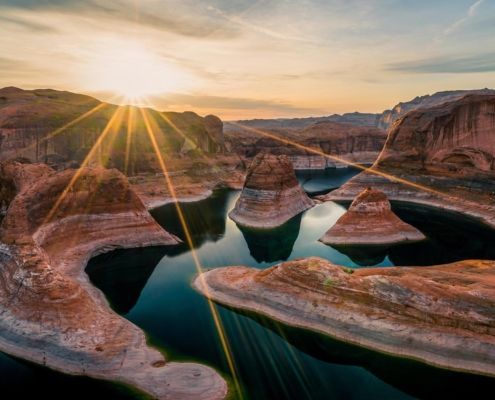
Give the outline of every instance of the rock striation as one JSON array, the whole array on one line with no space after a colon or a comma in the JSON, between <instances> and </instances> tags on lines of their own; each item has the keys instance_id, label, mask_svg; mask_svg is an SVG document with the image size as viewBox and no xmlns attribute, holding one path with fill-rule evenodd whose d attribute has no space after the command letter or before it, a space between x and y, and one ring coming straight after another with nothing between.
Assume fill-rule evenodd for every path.
<instances>
[{"instance_id":1,"label":"rock striation","mask_svg":"<svg viewBox=\"0 0 495 400\"><path fill-rule=\"evenodd\" d=\"M367 188L360 193L354 200L346 213L341 217L337 221L320 239L321 242L330 245L384 245L396 244L406 242L424 241L425 237L421 232L411 225L404 222L392 211L390 203L384 193L375 189Z\"/></svg>"},{"instance_id":2,"label":"rock striation","mask_svg":"<svg viewBox=\"0 0 495 400\"><path fill-rule=\"evenodd\" d=\"M91 161L91 165L102 165L116 168L128 175L133 175L143 172L156 172L160 171L142 112L146 114L158 145L163 154L182 156L190 151L200 153L207 156L224 152L223 122L217 117L212 115L203 118L193 112L160 112L152 109L108 104L91 97L79 94L48 89L30 90L9 87L0 89L0 161L21 157L33 162L43 162L57 169L79 166L103 133L108 132L99 143L98 158Z\"/></svg>"},{"instance_id":3,"label":"rock striation","mask_svg":"<svg viewBox=\"0 0 495 400\"><path fill-rule=\"evenodd\" d=\"M286 156L278 156L270 154L259 154L253 160L248 170L245 182L241 194L229 216L233 220L238 224L245 227L268 229L278 227L297 215L313 206L313 201L308 197L299 184L296 177L291 163Z\"/></svg>"},{"instance_id":4,"label":"rock striation","mask_svg":"<svg viewBox=\"0 0 495 400\"><path fill-rule=\"evenodd\" d=\"M467 95L495 95L495 90L484 88L486 89L470 90L458 90L437 92L431 95L418 96L409 101L399 103L389 110L385 110L378 119L377 126L383 129L388 129L399 119L410 111L422 108L430 108L448 102L456 101Z\"/></svg>"},{"instance_id":5,"label":"rock striation","mask_svg":"<svg viewBox=\"0 0 495 400\"><path fill-rule=\"evenodd\" d=\"M192 363L169 363L160 352L147 346L145 334L140 329L111 310L103 294L92 286L84 270L90 257L118 248L179 244L180 240L162 229L151 217L123 175L116 170L88 168L55 172L43 165L9 163L1 165L2 182L9 182L14 193L0 228L0 351L67 373L116 381L133 386L155 398L194 399L223 399L227 394L226 382L211 368Z\"/></svg>"},{"instance_id":6,"label":"rock striation","mask_svg":"<svg viewBox=\"0 0 495 400\"><path fill-rule=\"evenodd\" d=\"M215 301L228 306L260 314L293 326L323 333L350 343L398 356L410 358L443 368L495 376L495 262L470 260L451 264L428 267L402 267L368 268L352 270L338 266L319 258L308 258L286 262L265 270L243 267L228 267L215 269L199 275L194 282L195 288Z\"/></svg>"},{"instance_id":7,"label":"rock striation","mask_svg":"<svg viewBox=\"0 0 495 400\"><path fill-rule=\"evenodd\" d=\"M250 158L261 152L267 152L278 155L287 155L293 164L295 169L319 169L345 167L350 163L371 164L375 161L383 147L386 139L386 131L368 126L362 126L333 122L319 122L302 129L266 130L269 136L264 136L256 131L243 130L226 134L227 140L232 151L246 157ZM288 140L299 144L305 147L294 146L284 142ZM280 141L272 137L279 137Z\"/></svg>"},{"instance_id":8,"label":"rock striation","mask_svg":"<svg viewBox=\"0 0 495 400\"><path fill-rule=\"evenodd\" d=\"M340 188L326 196L325 200L350 201L365 188L371 186L383 191L391 200L432 206L466 214L487 225L495 227L495 134L495 95L469 95L459 100L430 108L411 111L396 123L390 131L385 146L378 159L371 169L356 176Z\"/></svg>"}]
</instances>

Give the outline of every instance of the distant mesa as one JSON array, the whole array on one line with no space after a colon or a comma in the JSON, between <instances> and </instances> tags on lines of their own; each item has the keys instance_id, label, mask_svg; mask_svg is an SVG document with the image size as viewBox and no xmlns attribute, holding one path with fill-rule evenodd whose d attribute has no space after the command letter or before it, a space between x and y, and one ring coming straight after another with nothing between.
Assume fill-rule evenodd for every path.
<instances>
[{"instance_id":1,"label":"distant mesa","mask_svg":"<svg viewBox=\"0 0 495 400\"><path fill-rule=\"evenodd\" d=\"M229 213L229 217L241 226L254 228L269 229L282 225L295 216L312 207L314 203L307 195L301 187L296 177L291 163L286 156L262 153L255 156L248 170L244 186L233 210Z\"/></svg>"},{"instance_id":2,"label":"distant mesa","mask_svg":"<svg viewBox=\"0 0 495 400\"><path fill-rule=\"evenodd\" d=\"M376 189L368 188L360 193L353 201L348 211L342 216L337 221L320 239L323 243L330 245L380 245L382 246L407 242L414 242L424 240L425 236L413 226L406 223L393 213L390 203L384 193Z\"/></svg>"}]
</instances>

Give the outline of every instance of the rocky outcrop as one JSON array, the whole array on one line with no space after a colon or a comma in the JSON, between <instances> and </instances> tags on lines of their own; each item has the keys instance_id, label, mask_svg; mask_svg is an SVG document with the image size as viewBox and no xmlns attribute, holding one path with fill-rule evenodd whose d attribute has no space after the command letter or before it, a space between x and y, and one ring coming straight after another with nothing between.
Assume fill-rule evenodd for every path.
<instances>
[{"instance_id":1,"label":"rocky outcrop","mask_svg":"<svg viewBox=\"0 0 495 400\"><path fill-rule=\"evenodd\" d=\"M398 356L410 358L444 368L495 376L495 261L463 261L452 264L429 267L402 267L368 268L353 270L341 267L319 258L309 258L282 263L266 270L242 267L218 268L199 275L193 284L201 293L224 305L260 314L293 326L320 332L350 343Z\"/></svg>"},{"instance_id":2,"label":"rocky outcrop","mask_svg":"<svg viewBox=\"0 0 495 400\"><path fill-rule=\"evenodd\" d=\"M377 161L369 171L364 172L352 179L342 187L326 196L325 200L350 201L365 188L371 186L381 190L392 200L429 205L467 214L488 225L495 226L495 137L495 96L481 95L471 95L456 101L427 109L412 111L398 121L391 130L384 148Z\"/></svg>"},{"instance_id":3,"label":"rocky outcrop","mask_svg":"<svg viewBox=\"0 0 495 400\"><path fill-rule=\"evenodd\" d=\"M233 210L229 213L229 217L242 226L254 228L274 228L283 224L300 213L313 206L313 201L308 197L299 184L296 177L291 163L286 156L278 156L270 154L259 154L254 159L249 167L242 192Z\"/></svg>"},{"instance_id":4,"label":"rocky outcrop","mask_svg":"<svg viewBox=\"0 0 495 400\"><path fill-rule=\"evenodd\" d=\"M393 123L410 111L422 108L430 108L444 103L458 100L467 95L495 95L495 90L487 89L481 89L477 90L459 90L438 92L431 95L419 96L408 102L400 102L390 110L385 110L379 119L377 126L383 129L387 129L391 127Z\"/></svg>"},{"instance_id":5,"label":"rocky outcrop","mask_svg":"<svg viewBox=\"0 0 495 400\"><path fill-rule=\"evenodd\" d=\"M296 169L322 169L336 167L347 167L348 163L371 164L375 161L383 147L386 139L386 132L380 129L333 122L320 122L303 129L281 130L266 130L267 135L263 135L262 131L248 131L227 134L227 140L232 151L249 158L263 152L288 156ZM290 145L287 140L303 146Z\"/></svg>"},{"instance_id":6,"label":"rocky outcrop","mask_svg":"<svg viewBox=\"0 0 495 400\"><path fill-rule=\"evenodd\" d=\"M390 203L384 193L375 189L367 188L360 193L353 201L348 211L341 217L337 221L323 236L320 240L324 243L330 245L385 245L424 240L425 236L413 226L406 223L393 213Z\"/></svg>"},{"instance_id":7,"label":"rocky outcrop","mask_svg":"<svg viewBox=\"0 0 495 400\"><path fill-rule=\"evenodd\" d=\"M56 173L41 165L10 164L1 166L7 180L13 178L16 193L9 205L0 229L0 302L2 306L0 314L0 351L64 372L121 382L133 386L155 398L194 399L220 399L225 397L227 388L224 380L211 368L192 363L175 363L166 361L161 353L147 345L145 335L140 329L111 310L102 293L91 285L84 271L88 260L93 256L118 248L177 244L180 240L165 231L155 222L131 189L125 177L116 170L96 169L67 170Z\"/></svg>"},{"instance_id":8,"label":"rocky outcrop","mask_svg":"<svg viewBox=\"0 0 495 400\"><path fill-rule=\"evenodd\" d=\"M0 161L21 157L33 162L43 162L57 169L61 169L80 165L103 132L107 131L100 143L97 154L91 161L91 165L102 165L116 168L129 175L150 171L155 172L160 170L147 130L147 124L142 115L142 109L146 113L154 135L161 151L168 156L197 151L204 155L224 152L223 123L219 118L211 115L204 118L193 112L159 112L151 109L126 106L119 107L111 104L103 103L92 97L73 93L50 90L23 90L16 88L0 88Z\"/></svg>"}]
</instances>

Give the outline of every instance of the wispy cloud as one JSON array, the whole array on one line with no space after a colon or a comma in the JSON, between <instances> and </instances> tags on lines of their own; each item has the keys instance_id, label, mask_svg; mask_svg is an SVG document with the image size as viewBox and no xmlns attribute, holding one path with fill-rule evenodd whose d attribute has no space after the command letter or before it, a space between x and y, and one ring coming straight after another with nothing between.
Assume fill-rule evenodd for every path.
<instances>
[{"instance_id":1,"label":"wispy cloud","mask_svg":"<svg viewBox=\"0 0 495 400\"><path fill-rule=\"evenodd\" d=\"M418 73L470 73L491 72L495 72L495 53L487 53L470 56L453 56L437 57L425 59L401 62L389 64L386 69L390 71L394 71Z\"/></svg>"},{"instance_id":2,"label":"wispy cloud","mask_svg":"<svg viewBox=\"0 0 495 400\"><path fill-rule=\"evenodd\" d=\"M457 30L463 25L470 19L476 16L477 12L477 11L484 1L485 0L478 0L473 4L471 5L464 16L453 23L447 27L444 31L444 35L449 35Z\"/></svg>"}]
</instances>

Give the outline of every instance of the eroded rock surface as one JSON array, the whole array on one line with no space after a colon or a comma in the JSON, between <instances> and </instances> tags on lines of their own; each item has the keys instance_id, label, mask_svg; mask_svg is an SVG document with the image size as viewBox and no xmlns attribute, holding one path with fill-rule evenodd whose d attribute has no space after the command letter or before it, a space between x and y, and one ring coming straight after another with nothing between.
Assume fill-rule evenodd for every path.
<instances>
[{"instance_id":1,"label":"eroded rock surface","mask_svg":"<svg viewBox=\"0 0 495 400\"><path fill-rule=\"evenodd\" d=\"M161 353L147 345L145 335L140 329L111 310L102 293L91 285L84 271L87 262L92 256L118 248L178 244L179 239L165 231L154 221L123 175L116 170L84 168L75 179L75 169L56 173L42 165L10 163L1 167L2 179L13 182L14 196L10 203L0 230L0 350L63 372L117 381L134 386L156 398L179 399L223 399L228 389L225 382L213 369L198 364L167 362Z\"/></svg>"},{"instance_id":2,"label":"eroded rock surface","mask_svg":"<svg viewBox=\"0 0 495 400\"><path fill-rule=\"evenodd\" d=\"M374 189L368 188L363 191L355 198L348 211L341 217L337 221L323 236L320 240L325 244L334 245L385 245L398 243L419 241L425 239L424 235L414 227L406 223L393 213L390 203L384 193Z\"/></svg>"},{"instance_id":3,"label":"eroded rock surface","mask_svg":"<svg viewBox=\"0 0 495 400\"><path fill-rule=\"evenodd\" d=\"M472 260L430 267L393 267L350 270L316 257L286 262L265 270L242 267L228 267L215 269L202 274L195 279L194 286L201 292L219 303L264 315L290 325L324 333L348 342L400 356L413 358L439 367L495 376L495 262Z\"/></svg>"},{"instance_id":4,"label":"eroded rock surface","mask_svg":"<svg viewBox=\"0 0 495 400\"><path fill-rule=\"evenodd\" d=\"M411 111L395 124L391 130L383 151L371 170L360 174L352 179L342 187L326 196L325 200L350 201L365 188L371 186L383 191L390 199L433 206L467 214L488 225L495 226L495 116L495 95L470 95L456 101L427 109Z\"/></svg>"},{"instance_id":5,"label":"eroded rock surface","mask_svg":"<svg viewBox=\"0 0 495 400\"><path fill-rule=\"evenodd\" d=\"M286 155L292 163L295 169L322 169L336 167L347 167L348 163L371 164L376 160L386 140L386 131L368 126L358 126L350 124L331 122L320 122L301 129L288 129L250 130L250 126L234 125L235 129L226 134L227 145L232 151L249 158L253 157L260 153L270 153L278 155ZM290 145L287 141L296 143L305 147Z\"/></svg>"},{"instance_id":6,"label":"eroded rock surface","mask_svg":"<svg viewBox=\"0 0 495 400\"><path fill-rule=\"evenodd\" d=\"M291 163L286 156L278 156L270 154L259 154L254 159L249 167L242 192L234 208L228 215L237 223L242 226L257 228L273 228L281 225L298 214L312 207L314 203L306 194L299 184L296 177Z\"/></svg>"}]
</instances>

